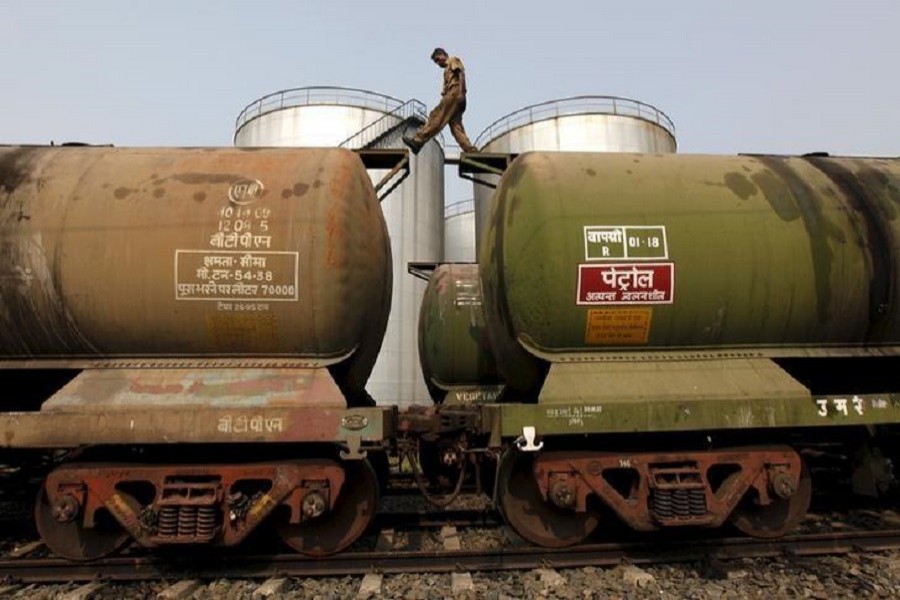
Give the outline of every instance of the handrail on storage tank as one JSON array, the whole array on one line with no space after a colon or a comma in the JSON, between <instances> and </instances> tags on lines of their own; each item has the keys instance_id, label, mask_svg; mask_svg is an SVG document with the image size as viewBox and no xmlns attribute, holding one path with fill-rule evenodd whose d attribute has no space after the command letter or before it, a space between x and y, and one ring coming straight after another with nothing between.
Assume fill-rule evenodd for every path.
<instances>
[{"instance_id":1,"label":"handrail on storage tank","mask_svg":"<svg viewBox=\"0 0 900 600\"><path fill-rule=\"evenodd\" d=\"M633 99L611 96L578 96L549 101L525 107L499 118L484 129L475 140L475 145L479 147L514 129L551 118L587 114L603 114L636 117L655 123L675 138L675 125L665 113L651 105Z\"/></svg>"},{"instance_id":2,"label":"handrail on storage tank","mask_svg":"<svg viewBox=\"0 0 900 600\"><path fill-rule=\"evenodd\" d=\"M446 205L444 211L444 215L445 219L462 214L465 214L474 211L474 199L468 199L459 201Z\"/></svg>"},{"instance_id":3,"label":"handrail on storage tank","mask_svg":"<svg viewBox=\"0 0 900 600\"><path fill-rule=\"evenodd\" d=\"M423 103L415 99L411 99L381 117L363 128L340 143L338 147L353 148L366 148L374 141L406 120L414 117L425 123L426 109Z\"/></svg>"},{"instance_id":4,"label":"handrail on storage tank","mask_svg":"<svg viewBox=\"0 0 900 600\"><path fill-rule=\"evenodd\" d=\"M238 116L235 122L235 133L248 122L265 114L286 108L309 105L328 105L351 106L388 112L394 110L403 104L402 100L379 93L361 89L331 86L311 86L278 91L264 96L252 102L245 107Z\"/></svg>"}]
</instances>

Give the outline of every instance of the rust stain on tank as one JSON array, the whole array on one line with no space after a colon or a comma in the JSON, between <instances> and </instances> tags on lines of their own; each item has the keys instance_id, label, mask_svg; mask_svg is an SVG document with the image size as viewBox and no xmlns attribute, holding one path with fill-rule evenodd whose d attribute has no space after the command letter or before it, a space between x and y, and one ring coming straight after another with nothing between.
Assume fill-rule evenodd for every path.
<instances>
[{"instance_id":1,"label":"rust stain on tank","mask_svg":"<svg viewBox=\"0 0 900 600\"><path fill-rule=\"evenodd\" d=\"M736 172L725 173L724 180L725 185L735 193L739 197L744 200L748 200L752 196L756 195L758 192L757 186L744 175Z\"/></svg>"},{"instance_id":2,"label":"rust stain on tank","mask_svg":"<svg viewBox=\"0 0 900 600\"><path fill-rule=\"evenodd\" d=\"M442 295L450 291L449 284L449 279L450 273L449 269L443 269L438 271L435 277L435 285L437 288L439 295Z\"/></svg>"},{"instance_id":3,"label":"rust stain on tank","mask_svg":"<svg viewBox=\"0 0 900 600\"><path fill-rule=\"evenodd\" d=\"M163 197L165 195L165 191L164 188L159 188L159 187L155 189L154 188L153 196L158 199Z\"/></svg>"},{"instance_id":4,"label":"rust stain on tank","mask_svg":"<svg viewBox=\"0 0 900 600\"><path fill-rule=\"evenodd\" d=\"M341 217L348 206L329 201L329 206L326 216L326 264L331 268L342 264L345 254L342 250L348 245L344 234L346 230L342 225ZM357 171L348 167L345 163L341 168L335 170L334 176L330 183L330 191L333 198L340 198L346 195L348 190L356 191L358 187Z\"/></svg>"},{"instance_id":5,"label":"rust stain on tank","mask_svg":"<svg viewBox=\"0 0 900 600\"><path fill-rule=\"evenodd\" d=\"M204 191L201 191L197 192L193 195L193 199L197 202L202 202L206 199L207 195Z\"/></svg>"},{"instance_id":6,"label":"rust stain on tank","mask_svg":"<svg viewBox=\"0 0 900 600\"><path fill-rule=\"evenodd\" d=\"M586 170L585 168L585 173L590 176L593 177L597 175L597 172L592 168L587 168Z\"/></svg>"},{"instance_id":7,"label":"rust stain on tank","mask_svg":"<svg viewBox=\"0 0 900 600\"><path fill-rule=\"evenodd\" d=\"M884 209L886 205L879 192L888 180L874 176L871 172L864 178L852 169L853 162L835 160L821 157L804 157L805 160L827 176L832 183L845 195L849 209L848 213L854 220L853 225L866 241L872 273L870 281L869 302L869 328L866 339L878 339L882 325L890 314L893 277L893 236L885 218Z\"/></svg>"},{"instance_id":8,"label":"rust stain on tank","mask_svg":"<svg viewBox=\"0 0 900 600\"><path fill-rule=\"evenodd\" d=\"M30 176L31 169L29 158L38 151L36 149L22 148L0 154L0 188L8 194L12 194L19 186L32 182Z\"/></svg>"},{"instance_id":9,"label":"rust stain on tank","mask_svg":"<svg viewBox=\"0 0 900 600\"><path fill-rule=\"evenodd\" d=\"M231 348L237 346L246 348L248 352L257 351L262 351L277 344L278 323L275 316L257 313L242 313L234 314L225 313L209 315L206 320L209 334L217 348Z\"/></svg>"},{"instance_id":10,"label":"rust stain on tank","mask_svg":"<svg viewBox=\"0 0 900 600\"><path fill-rule=\"evenodd\" d=\"M293 196L296 197L301 197L306 194L310 187L310 185L300 182L294 184L291 188L284 188L281 193L281 198L287 199Z\"/></svg>"},{"instance_id":11,"label":"rust stain on tank","mask_svg":"<svg viewBox=\"0 0 900 600\"><path fill-rule=\"evenodd\" d=\"M900 207L900 189L885 172L868 166L858 165L857 177L862 187L870 192L877 205L878 209L883 217L890 221L896 220L898 213L898 207Z\"/></svg>"},{"instance_id":12,"label":"rust stain on tank","mask_svg":"<svg viewBox=\"0 0 900 600\"><path fill-rule=\"evenodd\" d=\"M758 186L767 202L782 220L788 222L801 218L801 214L789 188L771 171L765 170L754 174L751 177L754 183Z\"/></svg>"},{"instance_id":13,"label":"rust stain on tank","mask_svg":"<svg viewBox=\"0 0 900 600\"><path fill-rule=\"evenodd\" d=\"M815 287L818 300L817 307L817 317L823 323L829 321L832 300L831 271L834 255L828 239L839 233L839 229L828 221L816 194L800 174L783 158L770 156L756 158L776 184L763 188L767 201L780 218L789 221L800 218L807 232L813 264ZM767 181L764 176L758 175L756 180Z\"/></svg>"},{"instance_id":14,"label":"rust stain on tank","mask_svg":"<svg viewBox=\"0 0 900 600\"><path fill-rule=\"evenodd\" d=\"M535 158L525 158L518 168L510 168L502 178L502 189L507 190L517 190L525 173L529 168L528 163L533 162ZM513 191L509 200L506 222L508 225L512 223L516 212L522 199L519 194ZM503 211L497 211L498 217L502 218Z\"/></svg>"},{"instance_id":15,"label":"rust stain on tank","mask_svg":"<svg viewBox=\"0 0 900 600\"><path fill-rule=\"evenodd\" d=\"M342 242L340 238L340 233L342 229L339 225L338 219L334 209L330 209L326 217L326 233L327 243L326 264L331 267L335 267L339 265L339 258L337 254L337 250Z\"/></svg>"},{"instance_id":16,"label":"rust stain on tank","mask_svg":"<svg viewBox=\"0 0 900 600\"><path fill-rule=\"evenodd\" d=\"M121 200L126 199L130 195L139 191L137 189L124 187L118 187L114 192L114 197Z\"/></svg>"}]
</instances>

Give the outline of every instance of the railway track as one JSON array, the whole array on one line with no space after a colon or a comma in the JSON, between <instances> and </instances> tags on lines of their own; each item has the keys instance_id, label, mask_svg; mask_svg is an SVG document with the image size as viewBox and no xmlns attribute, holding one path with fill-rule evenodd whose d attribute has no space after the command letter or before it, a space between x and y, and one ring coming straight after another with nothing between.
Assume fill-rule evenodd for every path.
<instances>
[{"instance_id":1,"label":"railway track","mask_svg":"<svg viewBox=\"0 0 900 600\"><path fill-rule=\"evenodd\" d=\"M0 559L0 579L8 582L35 583L107 581L136 581L162 579L249 579L291 576L304 577L410 573L445 573L475 571L493 571L616 565L621 563L654 564L716 559L757 558L785 555L802 556L872 552L900 549L900 529L797 535L774 540L739 538L700 539L685 541L592 544L563 549L522 547L481 550L398 551L355 551L324 559L313 559L294 554L258 555L210 555L203 558L175 559L152 555L115 557L87 563L75 563L55 558Z\"/></svg>"},{"instance_id":2,"label":"railway track","mask_svg":"<svg viewBox=\"0 0 900 600\"><path fill-rule=\"evenodd\" d=\"M771 541L706 532L695 538L638 534L606 526L606 541L564 549L534 548L507 530L498 512L484 498L465 495L445 510L435 510L420 498L401 492L386 500L370 531L345 553L324 559L311 559L295 553L277 553L277 539L259 538L238 552L223 550L211 553L179 548L180 555L148 552L134 545L121 556L80 564L45 555L49 550L26 531L5 538L0 558L0 597L25 598L36 592L75 598L99 598L131 596L186 599L197 589L201 599L237 593L236 597L268 597L281 594L307 596L326 591L339 598L347 595L404 597L407 586L445 585L457 597L475 597L484 590L512 585L516 594L531 595L527 585L553 586L570 577L577 589L579 573L593 572L585 589L594 590L598 579L615 579L598 573L617 573L619 577L653 578L636 565L657 574L702 565L725 563L740 576L749 559L807 566L803 561L846 561L863 566L865 561L896 561L900 547L900 515L878 503L841 504L836 494L822 498L797 535Z\"/></svg>"}]
</instances>

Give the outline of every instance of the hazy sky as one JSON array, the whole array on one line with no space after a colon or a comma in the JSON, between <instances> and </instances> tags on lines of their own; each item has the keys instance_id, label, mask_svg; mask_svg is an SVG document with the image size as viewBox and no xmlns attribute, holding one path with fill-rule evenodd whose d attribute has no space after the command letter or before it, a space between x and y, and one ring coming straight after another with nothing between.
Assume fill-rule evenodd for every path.
<instances>
[{"instance_id":1,"label":"hazy sky","mask_svg":"<svg viewBox=\"0 0 900 600\"><path fill-rule=\"evenodd\" d=\"M440 71L428 60L431 49L438 44L464 59L470 86L465 125L473 138L494 119L529 104L581 94L625 96L652 104L673 118L681 153L707 153L828 151L834 154L900 155L900 35L900 0L763 0L626 0L460 1L200 0L1 0L0 43L3 91L0 95L0 143L38 143L80 141L128 146L231 145L235 118L245 105L267 93L291 87L331 85L365 88L401 98L418 98L432 108L439 96Z\"/></svg>"}]
</instances>

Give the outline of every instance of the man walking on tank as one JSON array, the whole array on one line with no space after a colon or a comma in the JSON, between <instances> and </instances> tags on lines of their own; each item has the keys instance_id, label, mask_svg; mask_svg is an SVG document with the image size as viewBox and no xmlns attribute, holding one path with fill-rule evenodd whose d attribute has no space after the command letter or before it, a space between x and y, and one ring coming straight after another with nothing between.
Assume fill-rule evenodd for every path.
<instances>
[{"instance_id":1,"label":"man walking on tank","mask_svg":"<svg viewBox=\"0 0 900 600\"><path fill-rule=\"evenodd\" d=\"M434 63L444 69L443 78L443 85L440 102L431 112L426 123L412 137L404 135L402 139L414 154L418 154L424 144L436 135L445 126L449 124L451 133L464 152L476 152L477 148L470 141L465 131L462 121L462 116L466 108L466 89L465 70L462 62L458 57L450 56L442 47L434 48L431 58Z\"/></svg>"}]
</instances>

